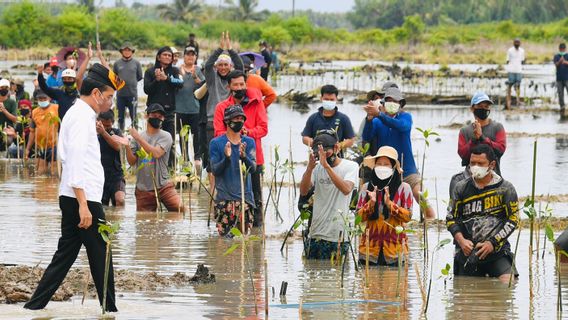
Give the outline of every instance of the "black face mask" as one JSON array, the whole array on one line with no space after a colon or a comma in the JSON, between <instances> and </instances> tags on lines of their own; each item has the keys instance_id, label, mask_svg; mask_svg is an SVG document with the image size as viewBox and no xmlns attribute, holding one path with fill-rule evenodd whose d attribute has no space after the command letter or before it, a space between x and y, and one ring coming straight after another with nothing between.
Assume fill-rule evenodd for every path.
<instances>
[{"instance_id":1,"label":"black face mask","mask_svg":"<svg viewBox=\"0 0 568 320\"><path fill-rule=\"evenodd\" d=\"M326 158L327 163L331 166L333 167L334 164L337 158L336 154L334 154Z\"/></svg>"},{"instance_id":2,"label":"black face mask","mask_svg":"<svg viewBox=\"0 0 568 320\"><path fill-rule=\"evenodd\" d=\"M150 118L149 117L148 122L153 128L158 129L161 127L162 121L161 119L157 118Z\"/></svg>"},{"instance_id":3,"label":"black face mask","mask_svg":"<svg viewBox=\"0 0 568 320\"><path fill-rule=\"evenodd\" d=\"M490 110L482 109L474 109L473 112L475 116L481 120L483 120L487 119L490 113Z\"/></svg>"},{"instance_id":4,"label":"black face mask","mask_svg":"<svg viewBox=\"0 0 568 320\"><path fill-rule=\"evenodd\" d=\"M7 89L4 89L0 90L0 95L2 96L6 96L8 94L9 90Z\"/></svg>"},{"instance_id":5,"label":"black face mask","mask_svg":"<svg viewBox=\"0 0 568 320\"><path fill-rule=\"evenodd\" d=\"M246 95L246 89L241 89L237 90L233 90L232 93L234 98L238 100L242 100Z\"/></svg>"},{"instance_id":6,"label":"black face mask","mask_svg":"<svg viewBox=\"0 0 568 320\"><path fill-rule=\"evenodd\" d=\"M232 131L236 132L240 132L242 129L244 125L244 122L239 122L241 121L236 122L230 121L229 124L228 124Z\"/></svg>"},{"instance_id":7,"label":"black face mask","mask_svg":"<svg viewBox=\"0 0 568 320\"><path fill-rule=\"evenodd\" d=\"M21 109L20 112L22 116L25 116L29 114L30 112L30 110L28 109Z\"/></svg>"}]
</instances>

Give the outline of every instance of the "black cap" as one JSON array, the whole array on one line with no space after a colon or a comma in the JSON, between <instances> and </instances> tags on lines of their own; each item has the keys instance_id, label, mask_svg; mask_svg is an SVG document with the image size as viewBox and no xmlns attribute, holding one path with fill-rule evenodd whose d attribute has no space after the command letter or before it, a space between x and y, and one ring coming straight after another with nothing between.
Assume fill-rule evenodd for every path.
<instances>
[{"instance_id":1,"label":"black cap","mask_svg":"<svg viewBox=\"0 0 568 320\"><path fill-rule=\"evenodd\" d=\"M561 43L559 46L559 49L566 49L566 44L565 43Z\"/></svg>"},{"instance_id":2,"label":"black cap","mask_svg":"<svg viewBox=\"0 0 568 320\"><path fill-rule=\"evenodd\" d=\"M224 121L228 121L238 116L243 116L246 122L246 116L241 105L232 105L228 107L227 107L224 112Z\"/></svg>"},{"instance_id":3,"label":"black cap","mask_svg":"<svg viewBox=\"0 0 568 320\"><path fill-rule=\"evenodd\" d=\"M120 90L126 83L121 79L111 70L99 63L95 63L90 69L87 75L87 79L91 79L97 82L108 86L116 90Z\"/></svg>"},{"instance_id":4,"label":"black cap","mask_svg":"<svg viewBox=\"0 0 568 320\"><path fill-rule=\"evenodd\" d=\"M114 112L111 110L108 111L99 113L98 118L98 119L105 120L114 120Z\"/></svg>"},{"instance_id":5,"label":"black cap","mask_svg":"<svg viewBox=\"0 0 568 320\"><path fill-rule=\"evenodd\" d=\"M121 51L127 48L129 49L134 53L136 51L133 45L129 42L125 42L125 44L124 42L120 48L119 47L119 52L123 52Z\"/></svg>"},{"instance_id":6,"label":"black cap","mask_svg":"<svg viewBox=\"0 0 568 320\"><path fill-rule=\"evenodd\" d=\"M148 114L155 112L158 112L163 114L164 116L166 113L163 107L163 106L157 103L152 103L154 104L151 104L147 107L146 112Z\"/></svg>"},{"instance_id":7,"label":"black cap","mask_svg":"<svg viewBox=\"0 0 568 320\"><path fill-rule=\"evenodd\" d=\"M192 52L197 53L197 51L195 47L191 46L187 46L184 50L184 55L185 55L190 52Z\"/></svg>"},{"instance_id":8,"label":"black cap","mask_svg":"<svg viewBox=\"0 0 568 320\"><path fill-rule=\"evenodd\" d=\"M335 145L338 141L337 137L334 131L332 130L326 130L317 134L313 141L312 147L314 150L318 150L317 149L320 144L324 148L331 148L335 146Z\"/></svg>"},{"instance_id":9,"label":"black cap","mask_svg":"<svg viewBox=\"0 0 568 320\"><path fill-rule=\"evenodd\" d=\"M36 89L34 92L34 97L37 98L49 98L49 97L45 92L40 89Z\"/></svg>"}]
</instances>

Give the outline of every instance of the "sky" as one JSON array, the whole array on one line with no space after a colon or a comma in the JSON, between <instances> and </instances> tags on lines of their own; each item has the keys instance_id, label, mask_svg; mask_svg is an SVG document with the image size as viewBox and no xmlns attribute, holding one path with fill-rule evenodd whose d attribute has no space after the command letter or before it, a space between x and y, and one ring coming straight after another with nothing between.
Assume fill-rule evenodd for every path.
<instances>
[{"instance_id":1,"label":"sky","mask_svg":"<svg viewBox=\"0 0 568 320\"><path fill-rule=\"evenodd\" d=\"M345 12L350 11L354 4L354 0L295 0L296 10L306 10L310 9L314 11L325 12ZM262 10L266 9L271 11L292 10L292 0L259 0L258 10ZM169 0L138 0L138 2L149 4L168 3L173 1ZM205 0L206 3L215 5L226 2L223 0ZM113 6L116 0L102 0L105 6ZM130 5L136 0L125 0L126 5Z\"/></svg>"}]
</instances>

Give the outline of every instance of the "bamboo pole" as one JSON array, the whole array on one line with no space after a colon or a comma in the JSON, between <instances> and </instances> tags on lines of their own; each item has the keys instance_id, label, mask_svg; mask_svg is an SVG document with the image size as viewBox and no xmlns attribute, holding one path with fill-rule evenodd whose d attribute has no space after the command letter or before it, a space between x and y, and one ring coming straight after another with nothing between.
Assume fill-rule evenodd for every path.
<instances>
[{"instance_id":1,"label":"bamboo pole","mask_svg":"<svg viewBox=\"0 0 568 320\"><path fill-rule=\"evenodd\" d=\"M369 229L366 229L366 270L365 269L366 277L365 275L366 283L366 288L370 287L369 286L369 262L370 250L369 245L370 247L369 233Z\"/></svg>"},{"instance_id":2,"label":"bamboo pole","mask_svg":"<svg viewBox=\"0 0 568 320\"><path fill-rule=\"evenodd\" d=\"M269 298L268 279L268 270L267 259L264 259L264 263L265 281L265 314L267 319L268 319L269 311Z\"/></svg>"},{"instance_id":3,"label":"bamboo pole","mask_svg":"<svg viewBox=\"0 0 568 320\"><path fill-rule=\"evenodd\" d=\"M242 162L240 158L239 159L239 163L238 161L239 167L240 180L241 190L241 231L244 238L245 232L245 195L244 182L242 166Z\"/></svg>"}]
</instances>

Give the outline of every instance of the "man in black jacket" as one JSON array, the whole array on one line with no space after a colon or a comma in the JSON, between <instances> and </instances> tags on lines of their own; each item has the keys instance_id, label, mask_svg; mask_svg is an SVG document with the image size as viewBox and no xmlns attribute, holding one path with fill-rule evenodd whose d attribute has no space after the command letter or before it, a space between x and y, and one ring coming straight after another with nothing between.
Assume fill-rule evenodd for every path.
<instances>
[{"instance_id":1,"label":"man in black jacket","mask_svg":"<svg viewBox=\"0 0 568 320\"><path fill-rule=\"evenodd\" d=\"M175 96L176 90L183 87L183 78L180 76L179 69L172 65L173 59L173 53L170 47L165 46L158 50L154 67L148 68L144 75L144 92L148 95L147 106L157 103L163 106L166 113L165 118L162 124L162 129L170 133L173 139L175 139L174 121L175 107ZM169 167L173 166L175 153L171 152L169 160Z\"/></svg>"},{"instance_id":2,"label":"man in black jacket","mask_svg":"<svg viewBox=\"0 0 568 320\"><path fill-rule=\"evenodd\" d=\"M259 45L260 47L260 51L265 61L265 65L261 67L261 77L266 81L268 81L268 77L271 63L272 61L272 57L271 53L268 49L266 41L261 41Z\"/></svg>"},{"instance_id":3,"label":"man in black jacket","mask_svg":"<svg viewBox=\"0 0 568 320\"><path fill-rule=\"evenodd\" d=\"M479 144L472 148L469 168L471 176L459 182L452 191L446 219L447 228L453 236L456 247L456 253L454 257L454 274L458 275L498 277L502 281L508 282L511 275L517 273L512 267L513 256L507 239L518 226L519 221L517 193L513 185L495 173L496 156L492 148L485 144Z\"/></svg>"}]
</instances>

